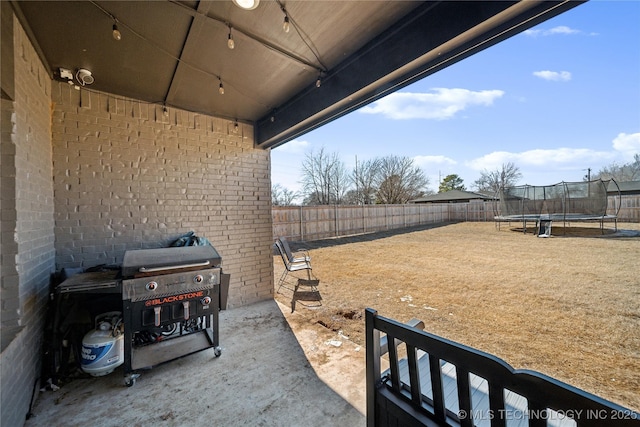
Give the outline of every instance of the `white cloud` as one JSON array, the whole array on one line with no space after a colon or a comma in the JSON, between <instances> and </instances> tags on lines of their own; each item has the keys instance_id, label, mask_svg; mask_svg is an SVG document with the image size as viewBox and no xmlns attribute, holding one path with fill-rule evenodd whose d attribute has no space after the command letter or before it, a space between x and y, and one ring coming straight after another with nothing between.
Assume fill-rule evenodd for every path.
<instances>
[{"instance_id":1,"label":"white cloud","mask_svg":"<svg viewBox=\"0 0 640 427\"><path fill-rule=\"evenodd\" d=\"M621 133L614 139L612 144L614 149L615 150L622 153L626 158L631 159L635 153L640 153L640 132L632 134Z\"/></svg>"},{"instance_id":2,"label":"white cloud","mask_svg":"<svg viewBox=\"0 0 640 427\"><path fill-rule=\"evenodd\" d=\"M395 92L358 111L368 114L381 114L386 117L394 120L419 119L443 120L452 118L459 112L476 105L489 106L493 104L494 100L503 96L504 92L500 90L473 91L459 88L434 88L428 93Z\"/></svg>"},{"instance_id":3,"label":"white cloud","mask_svg":"<svg viewBox=\"0 0 640 427\"><path fill-rule=\"evenodd\" d=\"M456 161L448 157L440 155L436 156L422 156L418 155L418 156L413 157L414 164L420 167L425 167L435 165L454 165L458 163Z\"/></svg>"},{"instance_id":4,"label":"white cloud","mask_svg":"<svg viewBox=\"0 0 640 427\"><path fill-rule=\"evenodd\" d=\"M530 36L534 37L539 36L548 36L560 34L562 35L583 34L582 30L573 29L569 27L565 26L559 26L549 29L531 29L524 31L524 34Z\"/></svg>"},{"instance_id":5,"label":"white cloud","mask_svg":"<svg viewBox=\"0 0 640 427\"><path fill-rule=\"evenodd\" d=\"M559 26L552 28L545 32L549 35L560 34L566 34L564 35L573 34L580 34L581 32L580 30L569 28L571 27L563 26Z\"/></svg>"},{"instance_id":6,"label":"white cloud","mask_svg":"<svg viewBox=\"0 0 640 427\"><path fill-rule=\"evenodd\" d=\"M599 163L604 159L612 159L616 156L614 153L589 149L573 148L558 148L556 149L538 149L525 151L520 153L501 151L491 153L467 162L467 166L478 171L487 170L491 171L501 168L502 164L511 162L520 167L532 166L535 167L551 167L556 168L564 166L576 166L593 163Z\"/></svg>"},{"instance_id":7,"label":"white cloud","mask_svg":"<svg viewBox=\"0 0 640 427\"><path fill-rule=\"evenodd\" d=\"M571 80L572 76L570 72L566 71L562 71L558 72L554 71L545 70L543 71L537 71L533 72L533 75L540 78L551 81L567 81Z\"/></svg>"},{"instance_id":8,"label":"white cloud","mask_svg":"<svg viewBox=\"0 0 640 427\"><path fill-rule=\"evenodd\" d=\"M284 153L301 153L305 151L310 144L308 141L298 140L292 140L274 149L278 151Z\"/></svg>"}]
</instances>

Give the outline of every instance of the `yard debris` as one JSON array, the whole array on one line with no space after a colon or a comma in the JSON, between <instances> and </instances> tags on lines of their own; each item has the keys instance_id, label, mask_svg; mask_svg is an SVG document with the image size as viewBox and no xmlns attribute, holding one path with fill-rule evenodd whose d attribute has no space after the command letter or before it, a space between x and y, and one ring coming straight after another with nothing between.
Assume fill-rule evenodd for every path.
<instances>
[{"instance_id":1,"label":"yard debris","mask_svg":"<svg viewBox=\"0 0 640 427\"><path fill-rule=\"evenodd\" d=\"M339 347L342 345L342 341L338 340L329 340L325 342L326 345L330 345L335 347Z\"/></svg>"},{"instance_id":2,"label":"yard debris","mask_svg":"<svg viewBox=\"0 0 640 427\"><path fill-rule=\"evenodd\" d=\"M160 416L163 421L166 421L170 419L174 419L175 417L175 416L172 410L169 412Z\"/></svg>"}]
</instances>

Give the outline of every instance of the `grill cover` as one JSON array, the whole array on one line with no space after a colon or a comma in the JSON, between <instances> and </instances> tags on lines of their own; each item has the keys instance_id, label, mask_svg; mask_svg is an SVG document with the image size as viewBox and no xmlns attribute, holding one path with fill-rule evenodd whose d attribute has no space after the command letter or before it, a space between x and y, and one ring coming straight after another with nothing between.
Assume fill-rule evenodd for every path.
<instances>
[{"instance_id":1,"label":"grill cover","mask_svg":"<svg viewBox=\"0 0 640 427\"><path fill-rule=\"evenodd\" d=\"M152 249L130 250L125 252L122 267L122 277L126 279L142 273L166 274L181 268L188 268L200 263L199 269L221 267L221 258L213 246L208 245L206 246L193 246L162 248Z\"/></svg>"}]
</instances>

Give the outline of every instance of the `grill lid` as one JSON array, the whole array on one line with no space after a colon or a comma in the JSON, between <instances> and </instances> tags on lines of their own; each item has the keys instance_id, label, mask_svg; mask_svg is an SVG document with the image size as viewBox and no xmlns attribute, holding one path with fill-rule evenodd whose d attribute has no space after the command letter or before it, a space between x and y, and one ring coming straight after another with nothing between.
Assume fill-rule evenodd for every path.
<instances>
[{"instance_id":1,"label":"grill lid","mask_svg":"<svg viewBox=\"0 0 640 427\"><path fill-rule=\"evenodd\" d=\"M174 272L185 269L200 269L220 267L221 263L221 258L213 246L208 245L206 246L193 246L162 248L152 249L130 250L125 252L122 267L122 274L123 278L129 278L141 275L159 275Z\"/></svg>"}]
</instances>

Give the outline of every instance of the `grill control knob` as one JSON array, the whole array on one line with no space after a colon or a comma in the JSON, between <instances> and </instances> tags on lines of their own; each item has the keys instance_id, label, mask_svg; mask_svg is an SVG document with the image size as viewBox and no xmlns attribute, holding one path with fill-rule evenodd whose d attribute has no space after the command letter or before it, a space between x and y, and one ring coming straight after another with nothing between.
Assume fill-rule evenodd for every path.
<instances>
[{"instance_id":1,"label":"grill control knob","mask_svg":"<svg viewBox=\"0 0 640 427\"><path fill-rule=\"evenodd\" d=\"M153 291L157 289L158 285L158 283L154 281L152 281L146 284L146 289L149 291Z\"/></svg>"},{"instance_id":2,"label":"grill control knob","mask_svg":"<svg viewBox=\"0 0 640 427\"><path fill-rule=\"evenodd\" d=\"M198 283L198 284L203 282L204 281L204 277L201 275L196 275L193 279L194 283Z\"/></svg>"},{"instance_id":3,"label":"grill control knob","mask_svg":"<svg viewBox=\"0 0 640 427\"><path fill-rule=\"evenodd\" d=\"M211 302L211 297L207 296L201 299L201 304L204 305L209 305Z\"/></svg>"}]
</instances>

